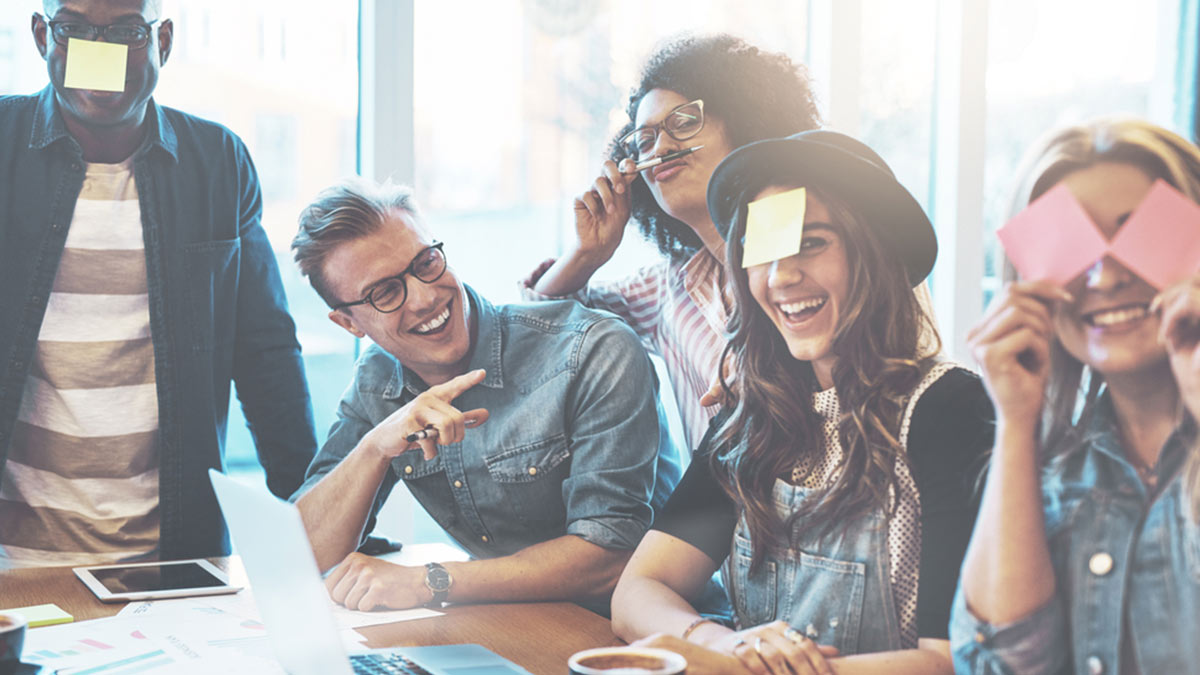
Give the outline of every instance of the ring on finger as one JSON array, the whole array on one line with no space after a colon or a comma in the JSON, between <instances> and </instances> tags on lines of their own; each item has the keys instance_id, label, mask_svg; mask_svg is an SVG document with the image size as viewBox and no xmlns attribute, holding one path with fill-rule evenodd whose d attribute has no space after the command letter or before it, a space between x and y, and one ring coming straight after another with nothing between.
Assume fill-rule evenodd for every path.
<instances>
[{"instance_id":1,"label":"ring on finger","mask_svg":"<svg viewBox=\"0 0 1200 675\"><path fill-rule=\"evenodd\" d=\"M763 642L763 637L757 637L755 641L753 646L754 650L758 655L761 659L763 656L762 648Z\"/></svg>"},{"instance_id":2,"label":"ring on finger","mask_svg":"<svg viewBox=\"0 0 1200 675\"><path fill-rule=\"evenodd\" d=\"M798 644L802 644L806 638L802 633L794 628L789 626L784 632L785 637L794 643Z\"/></svg>"},{"instance_id":3,"label":"ring on finger","mask_svg":"<svg viewBox=\"0 0 1200 675\"><path fill-rule=\"evenodd\" d=\"M740 647L745 645L746 643L744 639L740 638L738 638L733 645L733 649L735 650Z\"/></svg>"}]
</instances>

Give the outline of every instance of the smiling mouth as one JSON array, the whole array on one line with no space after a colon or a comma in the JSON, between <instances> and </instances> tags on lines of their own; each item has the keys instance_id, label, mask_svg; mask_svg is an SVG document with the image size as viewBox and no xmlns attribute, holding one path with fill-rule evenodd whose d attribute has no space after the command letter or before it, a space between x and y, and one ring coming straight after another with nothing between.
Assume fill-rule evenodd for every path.
<instances>
[{"instance_id":1,"label":"smiling mouth","mask_svg":"<svg viewBox=\"0 0 1200 675\"><path fill-rule=\"evenodd\" d=\"M1083 314L1081 318L1090 326L1100 328L1109 328L1127 325L1142 320L1149 316L1148 304L1140 303Z\"/></svg>"},{"instance_id":2,"label":"smiling mouth","mask_svg":"<svg viewBox=\"0 0 1200 675\"><path fill-rule=\"evenodd\" d=\"M829 297L814 298L797 302L781 303L777 303L776 306L783 315L787 321L794 323L802 322L810 318L820 311L827 304L828 298Z\"/></svg>"},{"instance_id":3,"label":"smiling mouth","mask_svg":"<svg viewBox=\"0 0 1200 675\"><path fill-rule=\"evenodd\" d=\"M409 331L418 335L427 335L434 334L441 331L448 323L451 313L451 303L448 303L443 311L428 321L421 324Z\"/></svg>"}]
</instances>

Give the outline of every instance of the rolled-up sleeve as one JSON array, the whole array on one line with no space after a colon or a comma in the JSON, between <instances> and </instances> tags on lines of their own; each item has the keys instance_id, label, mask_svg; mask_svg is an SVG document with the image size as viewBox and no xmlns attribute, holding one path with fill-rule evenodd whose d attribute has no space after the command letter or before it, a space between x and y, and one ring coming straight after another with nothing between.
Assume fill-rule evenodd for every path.
<instances>
[{"instance_id":1,"label":"rolled-up sleeve","mask_svg":"<svg viewBox=\"0 0 1200 675\"><path fill-rule=\"evenodd\" d=\"M1026 617L1004 625L994 625L980 619L967 608L961 585L955 596L951 615L950 636L955 672L985 675L1055 675L1069 672L1069 638L1061 599L1056 595L1047 603Z\"/></svg>"},{"instance_id":2,"label":"rolled-up sleeve","mask_svg":"<svg viewBox=\"0 0 1200 675\"><path fill-rule=\"evenodd\" d=\"M573 357L577 371L569 394L571 470L562 487L567 514L567 532L606 548L627 550L635 548L652 521L651 501L654 491L661 434L660 411L657 405L655 380L649 358L630 329L615 319L605 319L591 326Z\"/></svg>"}]
</instances>

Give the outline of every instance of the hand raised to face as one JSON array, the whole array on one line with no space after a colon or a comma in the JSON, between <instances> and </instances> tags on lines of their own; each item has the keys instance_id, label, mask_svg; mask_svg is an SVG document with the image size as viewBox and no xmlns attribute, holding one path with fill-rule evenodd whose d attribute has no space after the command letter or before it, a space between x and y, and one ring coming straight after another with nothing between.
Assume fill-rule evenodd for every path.
<instances>
[{"instance_id":1,"label":"hand raised to face","mask_svg":"<svg viewBox=\"0 0 1200 675\"><path fill-rule=\"evenodd\" d=\"M1152 310L1161 312L1160 340L1166 347L1170 361L1184 404L1195 419L1200 419L1200 275L1196 275L1167 289L1156 298L1152 306Z\"/></svg>"}]
</instances>

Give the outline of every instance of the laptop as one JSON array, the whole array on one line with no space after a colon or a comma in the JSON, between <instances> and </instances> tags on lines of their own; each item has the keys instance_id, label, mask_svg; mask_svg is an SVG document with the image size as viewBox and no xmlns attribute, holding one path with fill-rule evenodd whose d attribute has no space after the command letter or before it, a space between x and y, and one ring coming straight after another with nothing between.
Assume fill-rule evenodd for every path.
<instances>
[{"instance_id":1,"label":"laptop","mask_svg":"<svg viewBox=\"0 0 1200 675\"><path fill-rule=\"evenodd\" d=\"M352 673L406 673L412 675L530 675L526 670L479 645L470 644L366 650L349 654L344 650L324 586L297 507L272 495L264 486L248 487L210 468L210 478L238 553L242 558L274 655L282 667L293 675L348 675Z\"/></svg>"}]
</instances>

